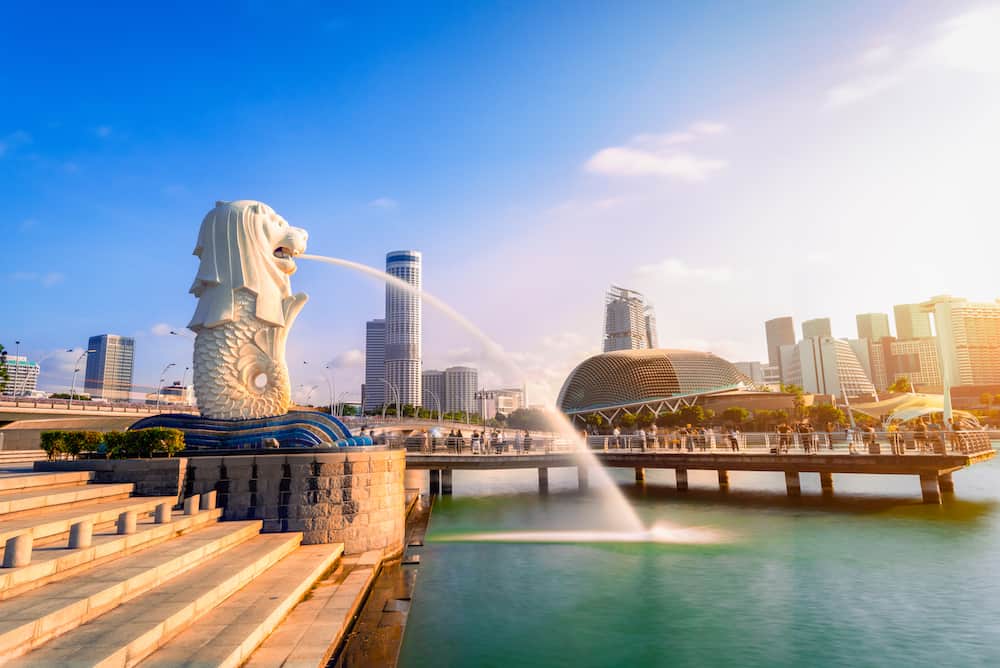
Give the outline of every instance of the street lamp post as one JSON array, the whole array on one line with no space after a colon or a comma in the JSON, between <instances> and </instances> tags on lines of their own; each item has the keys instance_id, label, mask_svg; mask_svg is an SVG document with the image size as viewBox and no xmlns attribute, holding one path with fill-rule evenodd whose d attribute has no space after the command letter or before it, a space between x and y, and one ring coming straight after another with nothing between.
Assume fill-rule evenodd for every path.
<instances>
[{"instance_id":1,"label":"street lamp post","mask_svg":"<svg viewBox=\"0 0 1000 668\"><path fill-rule=\"evenodd\" d=\"M15 341L16 346L15 357L14 365L15 369L18 368L18 364L20 340ZM19 396L18 389L18 379L15 373L15 378L14 382L13 393L15 398L15 402L17 402L17 397Z\"/></svg>"},{"instance_id":2,"label":"street lamp post","mask_svg":"<svg viewBox=\"0 0 1000 668\"><path fill-rule=\"evenodd\" d=\"M188 396L186 390L186 378L187 374L191 367L185 367L182 375L181 386L182 397L186 404Z\"/></svg>"},{"instance_id":3,"label":"street lamp post","mask_svg":"<svg viewBox=\"0 0 1000 668\"><path fill-rule=\"evenodd\" d=\"M442 411L442 407L440 399L433 391L429 389L425 387L422 389L433 397L437 405L438 421L441 426L443 419Z\"/></svg>"},{"instance_id":4,"label":"street lamp post","mask_svg":"<svg viewBox=\"0 0 1000 668\"><path fill-rule=\"evenodd\" d=\"M72 404L75 393L75 384L80 365L86 356L91 353L95 353L96 349L87 349L79 356L75 364L73 379L71 385L70 397L68 407L70 409L72 408ZM72 349L67 349L67 352L72 352L75 350L71 348Z\"/></svg>"},{"instance_id":5,"label":"street lamp post","mask_svg":"<svg viewBox=\"0 0 1000 668\"><path fill-rule=\"evenodd\" d=\"M156 407L156 412L159 413L160 409L160 403L162 386L165 380L165 375L168 370L177 365L174 363L168 363L164 368L161 373L161 377L160 377L157 390Z\"/></svg>"},{"instance_id":6,"label":"street lamp post","mask_svg":"<svg viewBox=\"0 0 1000 668\"><path fill-rule=\"evenodd\" d=\"M325 373L330 370L330 365L326 364L324 367L324 379L326 380L328 388L330 400L330 414L333 415L337 414L334 408L335 400L334 396L335 394L335 380L332 373Z\"/></svg>"},{"instance_id":7,"label":"street lamp post","mask_svg":"<svg viewBox=\"0 0 1000 668\"><path fill-rule=\"evenodd\" d=\"M337 404L340 409L337 414L339 417L343 417L342 412L343 404L342 399L350 394L350 391L344 391L339 394L337 398Z\"/></svg>"},{"instance_id":8,"label":"street lamp post","mask_svg":"<svg viewBox=\"0 0 1000 668\"><path fill-rule=\"evenodd\" d=\"M400 404L399 393L395 385L386 379L382 378L381 381L390 387L394 395L397 413L397 421L399 421L401 417L401 408ZM383 412L382 417L384 422L386 416L386 412L387 404L383 403Z\"/></svg>"}]
</instances>

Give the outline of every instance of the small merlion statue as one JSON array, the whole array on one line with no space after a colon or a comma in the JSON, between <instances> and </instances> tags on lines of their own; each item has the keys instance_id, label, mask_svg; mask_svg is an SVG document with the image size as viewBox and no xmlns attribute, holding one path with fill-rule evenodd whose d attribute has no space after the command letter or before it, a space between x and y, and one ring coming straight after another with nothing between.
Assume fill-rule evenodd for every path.
<instances>
[{"instance_id":1,"label":"small merlion statue","mask_svg":"<svg viewBox=\"0 0 1000 668\"><path fill-rule=\"evenodd\" d=\"M290 404L290 384L285 355L287 333L308 297L304 293L292 294L289 277L296 269L294 258L305 251L308 235L305 230L291 226L269 206L257 201L242 200L233 202L218 202L203 220L194 254L201 259L198 271L190 291L199 301L189 327L195 334L193 369L194 391L203 417L227 420L255 419L286 414Z\"/></svg>"}]
</instances>

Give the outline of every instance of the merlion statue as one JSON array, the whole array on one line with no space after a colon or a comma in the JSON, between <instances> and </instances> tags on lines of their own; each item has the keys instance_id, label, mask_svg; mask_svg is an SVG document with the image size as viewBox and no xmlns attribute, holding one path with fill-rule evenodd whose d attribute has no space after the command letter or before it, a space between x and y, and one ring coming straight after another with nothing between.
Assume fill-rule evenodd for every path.
<instances>
[{"instance_id":1,"label":"merlion statue","mask_svg":"<svg viewBox=\"0 0 1000 668\"><path fill-rule=\"evenodd\" d=\"M199 268L190 292L200 300L189 326L195 334L193 369L194 391L203 417L227 420L253 419L286 414L290 404L290 383L285 357L285 345L288 332L307 298L304 293L292 294L289 277L296 269L294 258L305 251L308 236L305 230L291 226L269 206L258 201L242 200L233 202L218 202L203 220L194 254L200 258Z\"/></svg>"}]
</instances>

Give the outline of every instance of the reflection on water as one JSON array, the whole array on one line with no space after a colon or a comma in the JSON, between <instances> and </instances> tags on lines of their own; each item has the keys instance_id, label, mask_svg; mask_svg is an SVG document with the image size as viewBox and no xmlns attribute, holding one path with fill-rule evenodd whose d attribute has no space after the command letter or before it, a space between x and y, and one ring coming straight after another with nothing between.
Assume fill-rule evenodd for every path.
<instances>
[{"instance_id":1,"label":"reflection on water","mask_svg":"<svg viewBox=\"0 0 1000 668\"><path fill-rule=\"evenodd\" d=\"M709 544L730 541L732 537L720 531L704 527L679 527L660 520L648 529L640 531L601 531L589 530L485 532L463 533L442 536L437 540L455 542L496 542L519 543L634 543L687 544Z\"/></svg>"},{"instance_id":2,"label":"reflection on water","mask_svg":"<svg viewBox=\"0 0 1000 668\"><path fill-rule=\"evenodd\" d=\"M648 470L646 487L631 484L632 471L614 473L647 526L663 521L674 527L700 527L732 538L721 543L451 542L460 534L585 531L593 528L600 500L575 489L575 474L554 485L558 470L550 471L551 495L538 496L535 472L455 473L456 497L441 499L434 509L399 665L638 666L943 666L1000 665L1000 531L1000 464L995 461L955 473L956 494L940 506L922 504L916 476L835 476L836 496L823 499L817 476L802 475L803 498L787 499L782 474L731 472L731 492L719 492L715 472L689 472L690 491L676 492L671 472Z\"/></svg>"}]
</instances>

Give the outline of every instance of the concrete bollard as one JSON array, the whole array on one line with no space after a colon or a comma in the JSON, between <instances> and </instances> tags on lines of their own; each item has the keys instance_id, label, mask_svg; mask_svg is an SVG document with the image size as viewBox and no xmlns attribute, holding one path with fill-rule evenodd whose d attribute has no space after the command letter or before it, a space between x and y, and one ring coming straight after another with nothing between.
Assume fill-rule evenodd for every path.
<instances>
[{"instance_id":1,"label":"concrete bollard","mask_svg":"<svg viewBox=\"0 0 1000 668\"><path fill-rule=\"evenodd\" d=\"M92 543L93 527L93 520L83 520L71 524L68 545L68 549L78 549L90 547Z\"/></svg>"},{"instance_id":2,"label":"concrete bollard","mask_svg":"<svg viewBox=\"0 0 1000 668\"><path fill-rule=\"evenodd\" d=\"M194 495L184 500L184 515L194 515L198 511L200 503L200 495Z\"/></svg>"},{"instance_id":3,"label":"concrete bollard","mask_svg":"<svg viewBox=\"0 0 1000 668\"><path fill-rule=\"evenodd\" d=\"M119 535L130 535L136 533L137 516L135 511L124 511L118 515L116 528Z\"/></svg>"},{"instance_id":4,"label":"concrete bollard","mask_svg":"<svg viewBox=\"0 0 1000 668\"><path fill-rule=\"evenodd\" d=\"M214 490L201 494L200 505L200 510L210 510L215 509L216 505L217 492Z\"/></svg>"},{"instance_id":5,"label":"concrete bollard","mask_svg":"<svg viewBox=\"0 0 1000 668\"><path fill-rule=\"evenodd\" d=\"M155 524L162 524L169 523L172 518L172 506L168 503L164 502L157 505L155 511Z\"/></svg>"},{"instance_id":6,"label":"concrete bollard","mask_svg":"<svg viewBox=\"0 0 1000 668\"><path fill-rule=\"evenodd\" d=\"M16 568L30 565L33 545L33 536L30 534L21 534L10 538L6 541L3 564L3 568Z\"/></svg>"}]
</instances>

